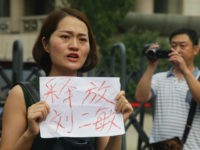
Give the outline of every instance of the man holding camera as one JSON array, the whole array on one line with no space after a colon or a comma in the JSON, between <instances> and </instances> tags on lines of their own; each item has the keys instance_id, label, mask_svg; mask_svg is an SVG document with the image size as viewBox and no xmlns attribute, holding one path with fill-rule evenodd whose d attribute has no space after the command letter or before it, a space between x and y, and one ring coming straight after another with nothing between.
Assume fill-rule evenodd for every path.
<instances>
[{"instance_id":1,"label":"man holding camera","mask_svg":"<svg viewBox=\"0 0 200 150\"><path fill-rule=\"evenodd\" d=\"M171 47L170 52L167 59L172 63L172 67L167 71L154 74L160 58L154 59L148 58L149 62L147 67L136 88L135 96L137 101L142 102L152 99L154 103L154 111L153 124L152 131L150 137L150 141L151 145L154 150L170 150L174 149L179 150L179 149L190 150L199 150L200 144L200 83L198 80L200 72L198 68L194 63L194 58L198 55L199 51L199 47L198 42L199 38L197 34L194 30L186 28L178 29L171 33L169 40ZM159 45L155 44L151 44L147 50L147 52L153 49L159 49Z\"/></svg>"}]
</instances>

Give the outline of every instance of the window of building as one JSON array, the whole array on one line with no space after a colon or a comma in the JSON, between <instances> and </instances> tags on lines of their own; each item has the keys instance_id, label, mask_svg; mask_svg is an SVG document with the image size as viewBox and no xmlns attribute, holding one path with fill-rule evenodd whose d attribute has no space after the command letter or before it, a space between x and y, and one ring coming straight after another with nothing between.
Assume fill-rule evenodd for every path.
<instances>
[{"instance_id":1,"label":"window of building","mask_svg":"<svg viewBox=\"0 0 200 150\"><path fill-rule=\"evenodd\" d=\"M154 13L167 13L176 14L180 14L182 12L182 8L183 2L182 0L167 0L163 1L159 0L154 0Z\"/></svg>"},{"instance_id":2,"label":"window of building","mask_svg":"<svg viewBox=\"0 0 200 150\"><path fill-rule=\"evenodd\" d=\"M166 0L164 1L158 0L154 0L154 13L166 13L167 11L167 1Z\"/></svg>"},{"instance_id":3,"label":"window of building","mask_svg":"<svg viewBox=\"0 0 200 150\"><path fill-rule=\"evenodd\" d=\"M54 1L50 0L27 0L29 1L24 1L25 3L25 16L36 15L41 15L46 14L54 8Z\"/></svg>"},{"instance_id":4,"label":"window of building","mask_svg":"<svg viewBox=\"0 0 200 150\"><path fill-rule=\"evenodd\" d=\"M8 0L0 0L0 17L9 17L10 15L9 11L10 13L10 6L9 8L10 4L10 1Z\"/></svg>"}]
</instances>

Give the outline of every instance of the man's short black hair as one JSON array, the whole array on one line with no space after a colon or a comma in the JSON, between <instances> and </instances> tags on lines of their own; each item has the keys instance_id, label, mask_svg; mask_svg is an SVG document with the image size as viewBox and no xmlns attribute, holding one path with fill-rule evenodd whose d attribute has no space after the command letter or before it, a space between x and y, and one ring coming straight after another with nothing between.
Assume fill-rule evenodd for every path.
<instances>
[{"instance_id":1,"label":"man's short black hair","mask_svg":"<svg viewBox=\"0 0 200 150\"><path fill-rule=\"evenodd\" d=\"M199 43L199 39L198 34L194 29L186 28L182 28L178 29L172 32L170 36L169 37L169 42L171 43L172 38L177 35L182 34L187 34L191 40L193 44L194 45L198 45Z\"/></svg>"}]
</instances>

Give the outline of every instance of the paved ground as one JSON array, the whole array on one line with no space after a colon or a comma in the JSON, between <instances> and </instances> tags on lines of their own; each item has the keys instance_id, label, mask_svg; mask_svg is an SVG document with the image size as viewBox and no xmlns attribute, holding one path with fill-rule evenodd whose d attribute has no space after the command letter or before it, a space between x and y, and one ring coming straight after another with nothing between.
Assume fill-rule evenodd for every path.
<instances>
[{"instance_id":1,"label":"paved ground","mask_svg":"<svg viewBox=\"0 0 200 150\"><path fill-rule=\"evenodd\" d=\"M137 150L138 134L133 125L131 125L128 129L126 133L126 144L127 150ZM150 113L146 113L144 119L144 128L145 134L146 132L149 136L151 130L152 124L152 115Z\"/></svg>"}]
</instances>

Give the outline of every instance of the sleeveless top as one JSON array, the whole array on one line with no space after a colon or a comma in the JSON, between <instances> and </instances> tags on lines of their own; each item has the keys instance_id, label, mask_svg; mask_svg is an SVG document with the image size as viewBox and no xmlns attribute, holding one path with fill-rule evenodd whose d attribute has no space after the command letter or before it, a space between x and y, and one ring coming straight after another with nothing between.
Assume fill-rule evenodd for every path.
<instances>
[{"instance_id":1,"label":"sleeveless top","mask_svg":"<svg viewBox=\"0 0 200 150\"><path fill-rule=\"evenodd\" d=\"M33 142L31 150L95 150L95 137L87 138L68 138L64 137L58 138L41 138L40 135L38 135ZM39 83L38 79L34 79L33 81L29 82L21 82L17 84L20 85L23 91L25 99L26 107L27 108L39 100Z\"/></svg>"}]
</instances>

